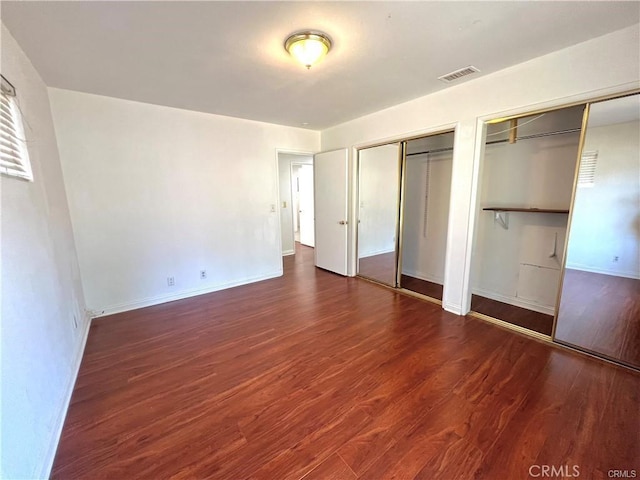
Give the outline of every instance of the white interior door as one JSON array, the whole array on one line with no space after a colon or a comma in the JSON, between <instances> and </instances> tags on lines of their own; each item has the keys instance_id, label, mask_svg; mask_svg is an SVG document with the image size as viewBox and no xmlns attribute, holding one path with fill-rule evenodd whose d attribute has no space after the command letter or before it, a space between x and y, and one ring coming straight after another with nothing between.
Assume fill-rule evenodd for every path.
<instances>
[{"instance_id":1,"label":"white interior door","mask_svg":"<svg viewBox=\"0 0 640 480\"><path fill-rule=\"evenodd\" d=\"M348 230L347 226L348 160L348 149L329 151L314 155L315 213L315 266L343 275L347 275L347 240Z\"/></svg>"},{"instance_id":2,"label":"white interior door","mask_svg":"<svg viewBox=\"0 0 640 480\"><path fill-rule=\"evenodd\" d=\"M299 219L300 243L314 248L314 190L313 169L313 165L301 165L299 169Z\"/></svg>"}]
</instances>

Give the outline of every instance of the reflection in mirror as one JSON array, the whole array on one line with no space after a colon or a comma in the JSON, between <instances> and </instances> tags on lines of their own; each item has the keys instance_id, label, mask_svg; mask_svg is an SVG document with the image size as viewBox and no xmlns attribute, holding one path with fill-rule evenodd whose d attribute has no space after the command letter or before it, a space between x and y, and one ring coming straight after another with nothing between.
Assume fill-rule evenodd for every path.
<instances>
[{"instance_id":1,"label":"reflection in mirror","mask_svg":"<svg viewBox=\"0 0 640 480\"><path fill-rule=\"evenodd\" d=\"M640 366L640 94L591 104L573 205L564 276L555 332L555 340L617 360L636 367Z\"/></svg>"},{"instance_id":2,"label":"reflection in mirror","mask_svg":"<svg viewBox=\"0 0 640 480\"><path fill-rule=\"evenodd\" d=\"M447 233L451 185L454 133L450 132L408 141L406 149L405 176L403 197L402 264L401 287L442 301Z\"/></svg>"},{"instance_id":3,"label":"reflection in mirror","mask_svg":"<svg viewBox=\"0 0 640 480\"><path fill-rule=\"evenodd\" d=\"M359 150L359 180L358 199L359 203L358 226L358 275L395 287L396 283L397 262L396 241L399 208L400 170L400 143L395 143Z\"/></svg>"}]
</instances>

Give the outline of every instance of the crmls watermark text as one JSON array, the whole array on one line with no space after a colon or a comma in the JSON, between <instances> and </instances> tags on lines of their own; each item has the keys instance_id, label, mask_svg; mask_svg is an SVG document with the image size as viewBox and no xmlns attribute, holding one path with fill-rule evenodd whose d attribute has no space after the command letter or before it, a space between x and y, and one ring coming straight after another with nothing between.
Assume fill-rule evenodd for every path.
<instances>
[{"instance_id":1,"label":"crmls watermark text","mask_svg":"<svg viewBox=\"0 0 640 480\"><path fill-rule=\"evenodd\" d=\"M612 469L607 472L609 478L636 478L636 470L624 470Z\"/></svg>"},{"instance_id":2,"label":"crmls watermark text","mask_svg":"<svg viewBox=\"0 0 640 480\"><path fill-rule=\"evenodd\" d=\"M558 466L554 465L533 465L529 467L529 476L536 478L563 478L580 477L580 469L578 465L568 466L570 465L562 465Z\"/></svg>"}]
</instances>

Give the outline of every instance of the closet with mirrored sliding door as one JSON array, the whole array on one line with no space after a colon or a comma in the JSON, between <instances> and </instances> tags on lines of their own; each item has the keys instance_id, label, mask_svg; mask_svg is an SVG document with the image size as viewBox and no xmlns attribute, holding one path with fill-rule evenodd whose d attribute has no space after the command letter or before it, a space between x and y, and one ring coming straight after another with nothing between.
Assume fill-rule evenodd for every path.
<instances>
[{"instance_id":1,"label":"closet with mirrored sliding door","mask_svg":"<svg viewBox=\"0 0 640 480\"><path fill-rule=\"evenodd\" d=\"M471 314L516 330L640 370L640 93L632 93L560 109L485 122L484 149L479 166L477 205L471 267Z\"/></svg>"},{"instance_id":2,"label":"closet with mirrored sliding door","mask_svg":"<svg viewBox=\"0 0 640 480\"><path fill-rule=\"evenodd\" d=\"M588 105L584 135L576 178L567 246L554 334L554 341L640 370L640 94L636 94L595 102Z\"/></svg>"},{"instance_id":3,"label":"closet with mirrored sliding door","mask_svg":"<svg viewBox=\"0 0 640 480\"><path fill-rule=\"evenodd\" d=\"M552 334L578 152L582 127L584 104L573 107L544 112L505 120L499 119L487 123L483 154L480 165L475 235L472 254L471 299L471 312L487 319L503 322L514 328L550 338Z\"/></svg>"},{"instance_id":4,"label":"closet with mirrored sliding door","mask_svg":"<svg viewBox=\"0 0 640 480\"><path fill-rule=\"evenodd\" d=\"M454 131L447 132L361 149L358 153L358 178L357 273L361 277L436 301L442 301L444 278L444 261L446 251L454 138Z\"/></svg>"}]
</instances>

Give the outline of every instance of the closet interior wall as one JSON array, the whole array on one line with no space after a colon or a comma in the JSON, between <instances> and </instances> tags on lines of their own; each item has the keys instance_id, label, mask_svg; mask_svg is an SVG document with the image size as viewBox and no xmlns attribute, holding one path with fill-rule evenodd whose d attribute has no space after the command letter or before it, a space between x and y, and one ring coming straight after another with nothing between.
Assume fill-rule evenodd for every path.
<instances>
[{"instance_id":1,"label":"closet interior wall","mask_svg":"<svg viewBox=\"0 0 640 480\"><path fill-rule=\"evenodd\" d=\"M472 311L514 324L545 335L551 336L560 279L566 234L577 159L584 105L578 106L487 125L485 151L481 166L479 211L472 263Z\"/></svg>"},{"instance_id":2,"label":"closet interior wall","mask_svg":"<svg viewBox=\"0 0 640 480\"><path fill-rule=\"evenodd\" d=\"M444 282L445 260L451 187L454 132L440 134L407 141L404 173L405 179L403 194L403 218L401 276L400 287L441 300Z\"/></svg>"}]
</instances>

